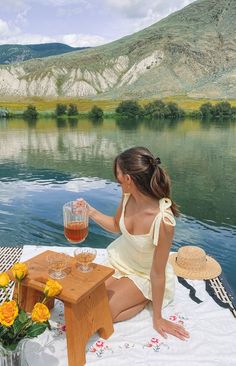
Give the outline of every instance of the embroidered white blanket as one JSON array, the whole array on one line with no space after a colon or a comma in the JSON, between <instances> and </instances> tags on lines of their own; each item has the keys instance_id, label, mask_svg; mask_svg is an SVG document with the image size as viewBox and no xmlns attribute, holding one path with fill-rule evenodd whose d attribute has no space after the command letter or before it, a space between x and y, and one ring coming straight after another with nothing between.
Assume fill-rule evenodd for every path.
<instances>
[{"instance_id":1,"label":"embroidered white blanket","mask_svg":"<svg viewBox=\"0 0 236 366\"><path fill-rule=\"evenodd\" d=\"M132 365L143 366L236 366L236 321L229 309L220 308L205 290L205 281L187 281L196 289L196 296L204 302L198 304L189 298L189 290L182 286L176 279L175 301L164 310L164 316L168 319L183 324L190 333L190 340L182 341L169 335L167 339L162 338L152 327L152 309L151 304L134 318L114 325L115 332L108 340L101 339L97 333L87 343L86 366L128 366ZM53 327L52 331L47 331L38 338L28 342L26 351L27 359L29 366L68 366L67 357L65 329L63 311L63 305L60 301L56 301L56 305L52 313L51 323ZM59 247L25 246L23 252L21 260L26 260L48 249L63 252L73 255L74 248L68 247ZM106 250L99 248L96 263L102 263L106 257Z\"/></svg>"}]
</instances>

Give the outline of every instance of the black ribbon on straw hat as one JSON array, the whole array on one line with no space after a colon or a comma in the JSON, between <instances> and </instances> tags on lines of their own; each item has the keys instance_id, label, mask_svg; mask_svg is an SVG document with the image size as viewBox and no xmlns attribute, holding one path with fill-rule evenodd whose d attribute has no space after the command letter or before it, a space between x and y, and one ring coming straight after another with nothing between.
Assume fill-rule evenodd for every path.
<instances>
[{"instance_id":1,"label":"black ribbon on straw hat","mask_svg":"<svg viewBox=\"0 0 236 366\"><path fill-rule=\"evenodd\" d=\"M169 261L173 267L175 274L186 279L199 280L203 280L212 279L219 276L222 271L220 264L213 258L207 255L204 250L199 247L195 246L184 246L179 249L177 253L170 254Z\"/></svg>"},{"instance_id":2,"label":"black ribbon on straw hat","mask_svg":"<svg viewBox=\"0 0 236 366\"><path fill-rule=\"evenodd\" d=\"M184 278L178 276L177 279L178 277L178 282L183 285L183 286L189 290L189 296L194 302L198 303L198 304L203 302L203 301L199 299L196 295L196 291L194 287L189 284Z\"/></svg>"}]
</instances>

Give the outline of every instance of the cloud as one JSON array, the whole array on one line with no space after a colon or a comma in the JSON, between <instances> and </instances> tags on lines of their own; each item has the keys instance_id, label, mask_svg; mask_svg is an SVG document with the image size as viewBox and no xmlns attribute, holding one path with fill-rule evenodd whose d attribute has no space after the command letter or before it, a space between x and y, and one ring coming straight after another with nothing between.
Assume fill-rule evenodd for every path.
<instances>
[{"instance_id":1,"label":"cloud","mask_svg":"<svg viewBox=\"0 0 236 366\"><path fill-rule=\"evenodd\" d=\"M25 7L30 7L34 5L34 4L38 4L39 2L38 0L0 0L0 7L4 9L8 9L13 11L17 11L20 9L25 9ZM41 0L40 3L41 5L45 5L46 6L51 5L56 7L65 6L75 5L84 4L90 2L87 0Z\"/></svg>"},{"instance_id":2,"label":"cloud","mask_svg":"<svg viewBox=\"0 0 236 366\"><path fill-rule=\"evenodd\" d=\"M13 36L11 35L16 35L20 33L20 28L19 28L16 26L9 23L4 20L0 19L0 39L8 39L6 38ZM7 43L6 41L5 43Z\"/></svg>"},{"instance_id":3,"label":"cloud","mask_svg":"<svg viewBox=\"0 0 236 366\"><path fill-rule=\"evenodd\" d=\"M130 30L135 31L139 30L154 23L172 13L180 9L193 2L195 0L145 0L147 1L139 0L104 0L107 5L108 6L121 14L126 18L130 20Z\"/></svg>"},{"instance_id":4,"label":"cloud","mask_svg":"<svg viewBox=\"0 0 236 366\"><path fill-rule=\"evenodd\" d=\"M0 44L29 44L50 43L55 42L64 43L73 47L92 47L104 44L109 42L109 40L97 35L81 34L66 34L55 36L49 36L37 34L32 34L22 33L15 35L6 34L4 37L4 33L1 33L1 20L0 22Z\"/></svg>"},{"instance_id":5,"label":"cloud","mask_svg":"<svg viewBox=\"0 0 236 366\"><path fill-rule=\"evenodd\" d=\"M2 10L6 10L14 13L20 11L24 10L24 9L30 5L30 0L0 0L0 7Z\"/></svg>"},{"instance_id":6,"label":"cloud","mask_svg":"<svg viewBox=\"0 0 236 366\"><path fill-rule=\"evenodd\" d=\"M114 8L119 11L124 15L129 18L143 18L148 16L148 14L153 13L160 14L158 15L168 14L179 9L180 9L194 1L195 0L177 0L179 1L173 0L146 0L145 2L142 0L104 0L106 4L112 8Z\"/></svg>"},{"instance_id":7,"label":"cloud","mask_svg":"<svg viewBox=\"0 0 236 366\"><path fill-rule=\"evenodd\" d=\"M7 22L1 19L0 20L0 36L4 36L9 34L10 32L10 30Z\"/></svg>"},{"instance_id":8,"label":"cloud","mask_svg":"<svg viewBox=\"0 0 236 366\"><path fill-rule=\"evenodd\" d=\"M88 5L89 3L89 1L87 0L41 0L41 3L45 3L47 4L49 3L54 6L57 7L72 5Z\"/></svg>"},{"instance_id":9,"label":"cloud","mask_svg":"<svg viewBox=\"0 0 236 366\"><path fill-rule=\"evenodd\" d=\"M82 47L95 46L102 45L109 42L109 40L108 40L103 37L96 35L75 34L67 34L62 36L62 42L67 44L73 47Z\"/></svg>"},{"instance_id":10,"label":"cloud","mask_svg":"<svg viewBox=\"0 0 236 366\"><path fill-rule=\"evenodd\" d=\"M0 44L33 44L46 43L57 42L57 40L55 38L38 34L29 34L25 33L25 34L20 33L19 35L14 35L7 37L2 38L0 34Z\"/></svg>"},{"instance_id":11,"label":"cloud","mask_svg":"<svg viewBox=\"0 0 236 366\"><path fill-rule=\"evenodd\" d=\"M31 34L23 33L21 29L18 27L1 19L0 20L0 44L25 44L54 42L55 40L53 37L36 34Z\"/></svg>"},{"instance_id":12,"label":"cloud","mask_svg":"<svg viewBox=\"0 0 236 366\"><path fill-rule=\"evenodd\" d=\"M18 11L15 19L15 23L21 26L23 26L27 24L28 23L28 19L27 19L29 11L30 11L30 7L24 7L26 8L19 10L21 11Z\"/></svg>"}]
</instances>

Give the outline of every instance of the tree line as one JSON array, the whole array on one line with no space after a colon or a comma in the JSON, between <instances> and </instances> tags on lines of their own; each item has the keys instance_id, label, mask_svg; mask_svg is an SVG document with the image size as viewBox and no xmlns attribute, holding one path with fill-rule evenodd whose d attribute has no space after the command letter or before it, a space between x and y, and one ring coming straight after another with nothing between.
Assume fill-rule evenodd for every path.
<instances>
[{"instance_id":1,"label":"tree line","mask_svg":"<svg viewBox=\"0 0 236 366\"><path fill-rule=\"evenodd\" d=\"M214 105L209 102L202 104L199 109L189 113L186 113L183 109L179 107L177 103L171 102L166 103L159 99L157 99L143 106L135 100L129 100L121 101L115 110L116 117L124 120L127 119L133 120L134 119L145 119L149 120L162 119L179 119L188 116L195 118L205 119L224 118L236 118L236 107L234 107L227 101L220 102ZM57 118L65 118L63 117L75 118L79 116L79 112L76 104L69 104L69 105L58 103L53 113L50 113L50 117L54 116ZM94 105L88 113L88 117L95 120L103 119L104 115L104 111L98 106ZM39 113L34 105L30 104L23 112L23 117L27 119L37 119ZM0 107L0 118L6 118L11 116L8 110Z\"/></svg>"},{"instance_id":2,"label":"tree line","mask_svg":"<svg viewBox=\"0 0 236 366\"><path fill-rule=\"evenodd\" d=\"M229 102L225 101L219 102L214 105L209 102L202 104L199 109L189 113L186 112L182 109L176 103L172 102L165 103L161 100L158 99L154 101L147 104L142 107L137 101L124 101L120 103L116 109L116 113L122 117L135 118L142 118L151 120L154 119L178 119L186 117L186 116L195 117L202 119L227 118L236 118L236 107L232 106Z\"/></svg>"},{"instance_id":3,"label":"tree line","mask_svg":"<svg viewBox=\"0 0 236 366\"><path fill-rule=\"evenodd\" d=\"M58 103L60 104L57 104L55 109L53 113L49 113L48 116L52 117L61 118L68 117L75 118L79 116L79 112L76 104L69 104L69 106L62 104ZM24 113L11 113L8 109L0 107L0 118L7 118L15 116L23 116L23 118L32 120L38 118L40 114L37 109L35 105L30 104L26 108L23 112ZM89 118L94 119L101 119L104 117L104 113L102 109L98 106L94 105L91 109L88 114Z\"/></svg>"},{"instance_id":4,"label":"tree line","mask_svg":"<svg viewBox=\"0 0 236 366\"><path fill-rule=\"evenodd\" d=\"M79 116L79 112L76 104L69 104L69 106L60 103L58 104L57 104L54 112L54 116L58 118L63 117L75 117L75 118ZM25 111L23 113L23 117L29 119L36 119L38 116L38 112L35 106L33 105L29 105ZM103 110L95 105L92 108L88 114L90 118L98 119L103 118Z\"/></svg>"},{"instance_id":5,"label":"tree line","mask_svg":"<svg viewBox=\"0 0 236 366\"><path fill-rule=\"evenodd\" d=\"M213 105L210 102L202 104L200 108L199 109L199 116L197 116L204 119L223 118L236 118L236 107L231 106L230 102L224 101Z\"/></svg>"},{"instance_id":6,"label":"tree line","mask_svg":"<svg viewBox=\"0 0 236 366\"><path fill-rule=\"evenodd\" d=\"M142 106L136 101L129 100L121 102L116 109L116 113L121 117L136 118L152 119L179 118L184 118L185 114L184 110L180 108L176 103L172 102L165 103L161 100L158 99L143 106Z\"/></svg>"}]
</instances>

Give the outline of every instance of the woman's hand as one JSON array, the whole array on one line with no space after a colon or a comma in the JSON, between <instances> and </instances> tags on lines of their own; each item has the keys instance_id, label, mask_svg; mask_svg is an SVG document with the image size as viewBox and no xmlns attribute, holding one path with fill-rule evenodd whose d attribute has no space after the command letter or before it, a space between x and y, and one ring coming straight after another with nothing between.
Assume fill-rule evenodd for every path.
<instances>
[{"instance_id":1,"label":"woman's hand","mask_svg":"<svg viewBox=\"0 0 236 366\"><path fill-rule=\"evenodd\" d=\"M154 329L162 336L165 338L167 338L167 334L170 334L182 340L185 340L189 338L189 334L182 325L174 323L165 319L161 318L157 319L154 319L153 324Z\"/></svg>"},{"instance_id":2,"label":"woman's hand","mask_svg":"<svg viewBox=\"0 0 236 366\"><path fill-rule=\"evenodd\" d=\"M75 207L86 207L88 210L88 214L90 217L92 213L95 209L90 205L82 198L77 199L75 202L74 200Z\"/></svg>"}]
</instances>

